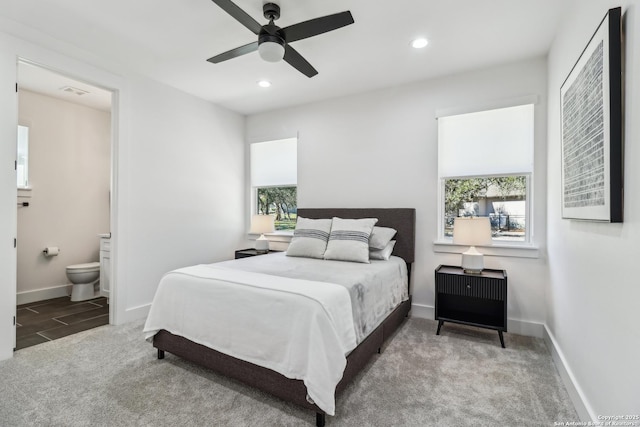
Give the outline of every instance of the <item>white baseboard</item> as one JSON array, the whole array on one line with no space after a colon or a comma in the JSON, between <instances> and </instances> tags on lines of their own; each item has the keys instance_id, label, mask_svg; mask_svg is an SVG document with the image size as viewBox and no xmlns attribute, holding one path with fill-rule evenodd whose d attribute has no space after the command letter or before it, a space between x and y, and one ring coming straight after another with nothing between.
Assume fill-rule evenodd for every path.
<instances>
[{"instance_id":1,"label":"white baseboard","mask_svg":"<svg viewBox=\"0 0 640 427\"><path fill-rule=\"evenodd\" d=\"M507 319L508 332L519 335L528 336L539 338L543 338L544 334L544 324L538 323L513 319Z\"/></svg>"},{"instance_id":2,"label":"white baseboard","mask_svg":"<svg viewBox=\"0 0 640 427\"><path fill-rule=\"evenodd\" d=\"M586 398L573 373L569 366L552 333L544 325L544 341L552 355L552 359L557 369L573 404L581 421L586 422L597 420L594 412L588 403Z\"/></svg>"},{"instance_id":3,"label":"white baseboard","mask_svg":"<svg viewBox=\"0 0 640 427\"><path fill-rule=\"evenodd\" d=\"M49 299L62 297L71 295L71 285L62 285L58 286L52 287L29 291L26 291L17 293L17 305L26 304L40 301Z\"/></svg>"},{"instance_id":4,"label":"white baseboard","mask_svg":"<svg viewBox=\"0 0 640 427\"><path fill-rule=\"evenodd\" d=\"M128 323L135 320L142 319L147 317L152 303L148 303L143 305L126 309L124 315L121 319L118 319L118 324Z\"/></svg>"},{"instance_id":5,"label":"white baseboard","mask_svg":"<svg viewBox=\"0 0 640 427\"><path fill-rule=\"evenodd\" d=\"M433 307L421 304L412 303L411 308L411 313L410 311L411 316L433 320L435 317L435 308Z\"/></svg>"},{"instance_id":6,"label":"white baseboard","mask_svg":"<svg viewBox=\"0 0 640 427\"><path fill-rule=\"evenodd\" d=\"M544 325L539 323L532 322L513 319L508 319L508 332L520 335L536 337L537 338L543 338L544 330ZM412 303L411 315L420 318L431 319L431 320L435 319L435 308L427 305Z\"/></svg>"}]
</instances>

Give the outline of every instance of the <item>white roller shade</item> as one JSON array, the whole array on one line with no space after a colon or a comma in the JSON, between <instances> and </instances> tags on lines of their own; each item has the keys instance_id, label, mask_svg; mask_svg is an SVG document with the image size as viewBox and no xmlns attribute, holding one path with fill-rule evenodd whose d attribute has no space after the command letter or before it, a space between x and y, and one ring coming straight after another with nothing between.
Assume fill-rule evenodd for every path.
<instances>
[{"instance_id":1,"label":"white roller shade","mask_svg":"<svg viewBox=\"0 0 640 427\"><path fill-rule=\"evenodd\" d=\"M285 139L259 143L254 143L250 145L251 165L251 183L253 187L280 186L297 185L297 138Z\"/></svg>"},{"instance_id":2,"label":"white roller shade","mask_svg":"<svg viewBox=\"0 0 640 427\"><path fill-rule=\"evenodd\" d=\"M534 104L525 105L443 117L438 118L439 175L445 177L482 176L487 175L523 173L533 172L534 110Z\"/></svg>"}]
</instances>

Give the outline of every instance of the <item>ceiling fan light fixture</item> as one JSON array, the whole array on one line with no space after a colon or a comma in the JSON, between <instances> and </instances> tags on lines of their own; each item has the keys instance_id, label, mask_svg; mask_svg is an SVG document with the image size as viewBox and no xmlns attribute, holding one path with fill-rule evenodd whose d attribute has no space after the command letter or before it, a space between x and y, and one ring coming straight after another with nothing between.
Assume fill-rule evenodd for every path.
<instances>
[{"instance_id":1,"label":"ceiling fan light fixture","mask_svg":"<svg viewBox=\"0 0 640 427\"><path fill-rule=\"evenodd\" d=\"M231 0L211 0L217 5L254 34L258 36L258 40L217 55L206 60L215 64L253 52L258 51L262 59L269 62L277 62L283 60L301 73L310 78L318 74L317 70L295 49L291 45L291 43L329 32L353 24L354 20L350 11L346 11L316 18L281 28L274 23L280 16L280 6L272 0L263 0L263 14L269 24L261 25Z\"/></svg>"},{"instance_id":2,"label":"ceiling fan light fixture","mask_svg":"<svg viewBox=\"0 0 640 427\"><path fill-rule=\"evenodd\" d=\"M284 57L285 51L284 44L279 42L275 40L268 40L260 43L258 49L260 55L262 59L268 62L277 62L281 61Z\"/></svg>"}]
</instances>

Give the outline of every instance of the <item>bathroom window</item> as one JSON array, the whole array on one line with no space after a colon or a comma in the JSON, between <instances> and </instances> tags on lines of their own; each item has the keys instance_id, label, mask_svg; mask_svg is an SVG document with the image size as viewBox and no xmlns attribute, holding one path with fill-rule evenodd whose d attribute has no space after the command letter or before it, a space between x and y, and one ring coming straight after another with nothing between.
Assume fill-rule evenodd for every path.
<instances>
[{"instance_id":1,"label":"bathroom window","mask_svg":"<svg viewBox=\"0 0 640 427\"><path fill-rule=\"evenodd\" d=\"M17 135L17 162L16 166L17 178L17 188L29 188L28 171L29 143L29 128L26 126L20 126L19 124Z\"/></svg>"}]
</instances>

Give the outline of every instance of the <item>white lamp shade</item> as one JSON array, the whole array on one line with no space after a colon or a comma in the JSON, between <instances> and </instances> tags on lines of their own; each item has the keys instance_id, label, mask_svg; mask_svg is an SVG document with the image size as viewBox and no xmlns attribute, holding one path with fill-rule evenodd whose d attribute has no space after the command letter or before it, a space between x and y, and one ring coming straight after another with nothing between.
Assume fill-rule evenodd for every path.
<instances>
[{"instance_id":1,"label":"white lamp shade","mask_svg":"<svg viewBox=\"0 0 640 427\"><path fill-rule=\"evenodd\" d=\"M251 224L250 233L254 234L258 234L271 233L275 231L274 224L275 217L271 215L256 215L258 214L252 216Z\"/></svg>"},{"instance_id":2,"label":"white lamp shade","mask_svg":"<svg viewBox=\"0 0 640 427\"><path fill-rule=\"evenodd\" d=\"M258 50L262 59L268 62L277 62L283 59L285 52L284 46L275 42L266 41L259 44Z\"/></svg>"},{"instance_id":3,"label":"white lamp shade","mask_svg":"<svg viewBox=\"0 0 640 427\"><path fill-rule=\"evenodd\" d=\"M461 266L466 273L470 273L477 274L481 273L484 267L483 259L483 255L476 250L475 245L482 245L484 246L492 244L490 219L487 217L472 217L468 218L456 218L454 222L453 242L456 244L467 245L471 247L462 254L462 259Z\"/></svg>"},{"instance_id":4,"label":"white lamp shade","mask_svg":"<svg viewBox=\"0 0 640 427\"><path fill-rule=\"evenodd\" d=\"M490 219L487 217L471 217L467 218L463 217L455 218L453 234L453 243L458 244L472 246L484 246L492 244Z\"/></svg>"}]
</instances>

